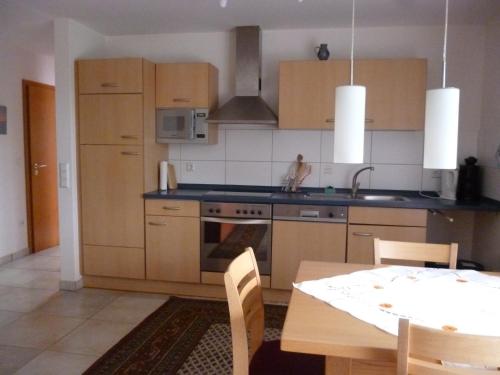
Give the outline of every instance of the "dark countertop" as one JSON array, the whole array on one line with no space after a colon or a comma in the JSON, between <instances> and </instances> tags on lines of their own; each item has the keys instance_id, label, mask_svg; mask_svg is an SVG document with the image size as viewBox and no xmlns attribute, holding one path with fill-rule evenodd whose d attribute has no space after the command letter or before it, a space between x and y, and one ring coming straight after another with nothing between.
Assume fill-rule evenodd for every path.
<instances>
[{"instance_id":1,"label":"dark countertop","mask_svg":"<svg viewBox=\"0 0 500 375\"><path fill-rule=\"evenodd\" d=\"M400 201L370 201L343 197L340 195L349 193L349 189L337 189L337 195L316 196L315 193L322 193L324 189L316 188L304 188L300 193L282 193L279 187L228 185L211 185L179 184L179 188L166 192L154 191L143 194L144 199L165 199L192 200L220 202L260 203L344 206L383 207L446 210L460 210L500 212L500 202L489 198L482 198L477 202L462 202L443 199L423 197L416 191L378 190L360 190L358 194L383 195L396 195L404 197L408 200ZM251 194L256 192L273 193L263 196L258 196ZM229 191L242 193L238 195L225 195ZM428 195L436 195L431 192L424 192ZM248 195L243 194L249 191Z\"/></svg>"}]
</instances>

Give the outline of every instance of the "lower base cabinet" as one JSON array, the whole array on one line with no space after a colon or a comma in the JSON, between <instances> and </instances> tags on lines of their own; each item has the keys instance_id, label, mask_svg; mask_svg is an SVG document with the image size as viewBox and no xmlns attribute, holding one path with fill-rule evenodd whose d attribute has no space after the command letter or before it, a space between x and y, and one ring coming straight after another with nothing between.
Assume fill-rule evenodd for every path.
<instances>
[{"instance_id":1,"label":"lower base cabinet","mask_svg":"<svg viewBox=\"0 0 500 375\"><path fill-rule=\"evenodd\" d=\"M83 245L83 266L85 275L137 279L145 279L145 257L143 248L105 246Z\"/></svg>"},{"instance_id":2,"label":"lower base cabinet","mask_svg":"<svg viewBox=\"0 0 500 375\"><path fill-rule=\"evenodd\" d=\"M294 281L301 261L304 260L338 262L345 262L346 240L346 224L306 222L284 221L273 221L272 259L271 288L276 289L291 289Z\"/></svg>"},{"instance_id":3,"label":"lower base cabinet","mask_svg":"<svg viewBox=\"0 0 500 375\"><path fill-rule=\"evenodd\" d=\"M156 280L177 282L200 283L200 222L198 217L156 216L148 215L146 218L146 278L149 280Z\"/></svg>"}]
</instances>

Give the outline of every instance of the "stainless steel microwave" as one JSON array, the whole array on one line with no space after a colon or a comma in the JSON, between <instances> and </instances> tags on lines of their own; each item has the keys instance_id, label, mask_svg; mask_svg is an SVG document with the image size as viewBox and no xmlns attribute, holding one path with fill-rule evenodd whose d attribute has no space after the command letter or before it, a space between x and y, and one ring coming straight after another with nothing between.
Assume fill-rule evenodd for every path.
<instances>
[{"instance_id":1,"label":"stainless steel microwave","mask_svg":"<svg viewBox=\"0 0 500 375\"><path fill-rule=\"evenodd\" d=\"M157 109L156 114L156 143L188 143L211 144L216 142L216 129L205 121L208 116L208 109L178 108L176 109Z\"/></svg>"}]
</instances>

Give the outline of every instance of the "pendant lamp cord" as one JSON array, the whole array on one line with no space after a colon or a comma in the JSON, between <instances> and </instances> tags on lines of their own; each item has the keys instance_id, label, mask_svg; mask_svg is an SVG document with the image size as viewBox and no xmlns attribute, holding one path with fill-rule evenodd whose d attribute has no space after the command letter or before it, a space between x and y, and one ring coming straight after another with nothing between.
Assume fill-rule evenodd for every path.
<instances>
[{"instance_id":1,"label":"pendant lamp cord","mask_svg":"<svg viewBox=\"0 0 500 375\"><path fill-rule=\"evenodd\" d=\"M352 87L353 83L353 75L354 55L354 38L355 18L355 0L352 0L352 14L351 35L351 46L350 67L350 84Z\"/></svg>"},{"instance_id":2,"label":"pendant lamp cord","mask_svg":"<svg viewBox=\"0 0 500 375\"><path fill-rule=\"evenodd\" d=\"M448 22L448 0L446 0L445 9L445 18L444 33L443 52L442 83L442 88L446 88L446 64L447 46L447 42Z\"/></svg>"}]
</instances>

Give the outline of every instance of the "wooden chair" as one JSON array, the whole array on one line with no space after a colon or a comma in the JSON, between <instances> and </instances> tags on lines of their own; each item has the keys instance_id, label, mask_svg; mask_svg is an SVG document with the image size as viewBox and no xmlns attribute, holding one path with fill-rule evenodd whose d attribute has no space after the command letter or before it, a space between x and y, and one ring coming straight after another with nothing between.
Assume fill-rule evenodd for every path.
<instances>
[{"instance_id":1,"label":"wooden chair","mask_svg":"<svg viewBox=\"0 0 500 375\"><path fill-rule=\"evenodd\" d=\"M449 245L445 244L434 244L409 242L389 241L381 240L378 238L374 238L374 261L376 265L382 264L382 259L421 261L429 261L449 264L449 269L456 269L458 249L458 244L454 243Z\"/></svg>"},{"instance_id":2,"label":"wooden chair","mask_svg":"<svg viewBox=\"0 0 500 375\"><path fill-rule=\"evenodd\" d=\"M494 337L469 335L448 331L432 329L411 324L407 319L400 319L399 324L397 366L397 375L417 374L426 375L455 374L500 374L500 337ZM444 366L441 361L457 364L457 367ZM458 367L458 364L466 366Z\"/></svg>"},{"instance_id":3,"label":"wooden chair","mask_svg":"<svg viewBox=\"0 0 500 375\"><path fill-rule=\"evenodd\" d=\"M224 276L226 290L229 307L233 352L233 375L257 374L324 374L324 357L280 351L280 341L264 341L264 308L261 282L256 260L252 248L247 248L244 253L235 258L229 266Z\"/></svg>"}]
</instances>

